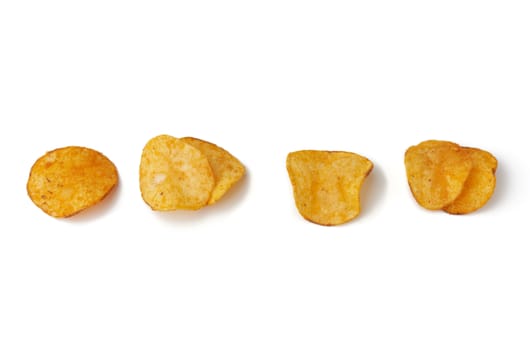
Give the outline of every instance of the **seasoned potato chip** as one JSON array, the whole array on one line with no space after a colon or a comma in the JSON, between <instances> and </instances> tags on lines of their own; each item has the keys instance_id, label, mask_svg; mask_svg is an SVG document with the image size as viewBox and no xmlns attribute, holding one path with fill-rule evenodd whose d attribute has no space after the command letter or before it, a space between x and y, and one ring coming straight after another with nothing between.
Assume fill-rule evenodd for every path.
<instances>
[{"instance_id":1,"label":"seasoned potato chip","mask_svg":"<svg viewBox=\"0 0 530 350\"><path fill-rule=\"evenodd\" d=\"M114 188L118 181L118 175L116 167L109 159L99 152L85 147L71 146L50 151L36 161L31 169L27 185L27 192L32 201L48 215L59 218L71 216L100 202Z\"/></svg>"},{"instance_id":2,"label":"seasoned potato chip","mask_svg":"<svg viewBox=\"0 0 530 350\"><path fill-rule=\"evenodd\" d=\"M493 155L486 151L475 148L462 147L469 154L472 161L472 169L465 183L462 191L456 199L450 204L444 208L444 211L453 214L466 214L474 211L482 207L492 196L495 188L496 182L495 172L497 167L497 160Z\"/></svg>"},{"instance_id":3,"label":"seasoned potato chip","mask_svg":"<svg viewBox=\"0 0 530 350\"><path fill-rule=\"evenodd\" d=\"M208 204L212 204L218 201L235 183L241 179L245 172L245 168L239 160L222 148L212 143L191 137L185 137L180 139L196 148L206 156L212 169L215 180L215 184L210 198Z\"/></svg>"},{"instance_id":4,"label":"seasoned potato chip","mask_svg":"<svg viewBox=\"0 0 530 350\"><path fill-rule=\"evenodd\" d=\"M288 172L293 188L295 203L299 212L305 219L318 224L330 226L345 223L355 218L360 212L360 188L367 175L371 172L373 165L371 161L364 157L351 152L302 150L288 154L286 163Z\"/></svg>"},{"instance_id":5,"label":"seasoned potato chip","mask_svg":"<svg viewBox=\"0 0 530 350\"><path fill-rule=\"evenodd\" d=\"M206 156L193 146L177 138L167 135L160 135L148 141L142 152L140 168L140 188L143 199L153 210L166 211L180 209L196 210L206 205L210 198L215 182L213 172Z\"/></svg>"},{"instance_id":6,"label":"seasoned potato chip","mask_svg":"<svg viewBox=\"0 0 530 350\"><path fill-rule=\"evenodd\" d=\"M405 163L408 181L411 190L414 197L419 204L427 209L435 210L444 208L454 201L460 194L469 175L472 167L472 161L468 153L462 150L460 146L452 142L442 141L430 140L411 147L405 152Z\"/></svg>"}]
</instances>

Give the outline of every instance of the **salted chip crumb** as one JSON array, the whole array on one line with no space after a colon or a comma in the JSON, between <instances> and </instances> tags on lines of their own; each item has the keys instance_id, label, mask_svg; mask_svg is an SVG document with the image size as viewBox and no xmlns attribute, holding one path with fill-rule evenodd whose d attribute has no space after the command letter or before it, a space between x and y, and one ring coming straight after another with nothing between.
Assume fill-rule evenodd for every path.
<instances>
[{"instance_id":1,"label":"salted chip crumb","mask_svg":"<svg viewBox=\"0 0 530 350\"><path fill-rule=\"evenodd\" d=\"M423 207L427 209L434 210L442 209L451 203L459 196L470 173L472 166L472 162L468 153L463 150L458 144L446 141L430 140L421 143L408 149L405 154L405 163L408 181L412 193L417 202Z\"/></svg>"},{"instance_id":2,"label":"salted chip crumb","mask_svg":"<svg viewBox=\"0 0 530 350\"><path fill-rule=\"evenodd\" d=\"M452 214L466 214L478 210L486 204L493 194L496 184L496 178L495 174L497 167L497 160L491 153L477 148L462 147L464 151L468 153L472 161L472 169L465 183L462 191L454 201L442 210Z\"/></svg>"},{"instance_id":3,"label":"salted chip crumb","mask_svg":"<svg viewBox=\"0 0 530 350\"><path fill-rule=\"evenodd\" d=\"M38 159L32 166L27 184L27 192L32 201L48 215L59 218L69 217L102 201L118 183L118 173L114 164L105 156L99 152L88 148L76 146L71 146L53 150Z\"/></svg>"},{"instance_id":4,"label":"salted chip crumb","mask_svg":"<svg viewBox=\"0 0 530 350\"><path fill-rule=\"evenodd\" d=\"M338 151L327 151L303 150L294 152L288 154L286 164L292 186L296 206L301 215L306 219L317 224L329 226L342 224L351 220L358 216L361 210L360 199L360 190L366 176L371 172L373 165L371 161L364 157L354 153Z\"/></svg>"},{"instance_id":5,"label":"salted chip crumb","mask_svg":"<svg viewBox=\"0 0 530 350\"><path fill-rule=\"evenodd\" d=\"M236 183L242 178L245 173L245 168L241 162L226 150L212 143L199 139L191 137L184 137L180 139L196 148L206 156L212 169L215 180L215 185L208 203L210 205L215 203Z\"/></svg>"},{"instance_id":6,"label":"salted chip crumb","mask_svg":"<svg viewBox=\"0 0 530 350\"><path fill-rule=\"evenodd\" d=\"M143 200L154 210L161 211L167 211L181 209L197 210L208 204L215 182L213 172L206 156L196 148L177 138L167 135L160 135L149 140L143 149L140 166L140 188Z\"/></svg>"}]
</instances>

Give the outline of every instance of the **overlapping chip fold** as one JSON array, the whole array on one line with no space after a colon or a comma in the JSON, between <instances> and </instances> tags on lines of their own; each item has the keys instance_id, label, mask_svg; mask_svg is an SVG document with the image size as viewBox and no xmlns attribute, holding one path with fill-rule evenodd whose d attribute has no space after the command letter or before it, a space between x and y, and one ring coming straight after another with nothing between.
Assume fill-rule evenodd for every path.
<instances>
[{"instance_id":1,"label":"overlapping chip fold","mask_svg":"<svg viewBox=\"0 0 530 350\"><path fill-rule=\"evenodd\" d=\"M295 203L300 214L306 219L317 224L329 226L342 224L351 220L358 216L361 210L360 199L360 191L363 181L373 168L372 162L368 159L355 153L338 151L302 150L289 153L286 162L287 169L292 186Z\"/></svg>"},{"instance_id":2,"label":"overlapping chip fold","mask_svg":"<svg viewBox=\"0 0 530 350\"><path fill-rule=\"evenodd\" d=\"M454 201L442 210L452 214L467 214L483 207L493 195L496 185L496 178L495 174L497 167L497 160L490 152L475 148L463 147L465 151L469 154L472 164L472 168L462 191Z\"/></svg>"},{"instance_id":3,"label":"overlapping chip fold","mask_svg":"<svg viewBox=\"0 0 530 350\"><path fill-rule=\"evenodd\" d=\"M142 197L153 210L166 211L182 209L195 210L216 202L245 174L245 168L238 160L225 150L212 143L191 137L179 138L168 135L160 135L149 140L143 149L140 166L140 186Z\"/></svg>"},{"instance_id":4,"label":"overlapping chip fold","mask_svg":"<svg viewBox=\"0 0 530 350\"><path fill-rule=\"evenodd\" d=\"M213 204L223 197L228 190L244 176L245 172L245 168L240 161L226 150L212 143L199 139L191 137L185 137L180 139L196 148L206 156L212 169L215 181L215 185L213 189L208 203L209 205Z\"/></svg>"},{"instance_id":5,"label":"overlapping chip fold","mask_svg":"<svg viewBox=\"0 0 530 350\"><path fill-rule=\"evenodd\" d=\"M495 186L495 173L497 166L497 160L490 153L477 148L463 147L450 141L428 140L409 148L405 153L405 164L409 186L414 197L419 204L426 209L435 210L441 209L451 214L464 214L472 212L482 207L492 196Z\"/></svg>"}]
</instances>

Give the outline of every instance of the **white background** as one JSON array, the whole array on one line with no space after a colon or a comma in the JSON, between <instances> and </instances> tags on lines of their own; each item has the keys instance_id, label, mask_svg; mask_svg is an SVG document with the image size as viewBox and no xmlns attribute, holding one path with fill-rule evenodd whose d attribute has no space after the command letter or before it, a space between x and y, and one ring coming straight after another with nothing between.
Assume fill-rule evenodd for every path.
<instances>
[{"instance_id":1,"label":"white background","mask_svg":"<svg viewBox=\"0 0 530 350\"><path fill-rule=\"evenodd\" d=\"M529 129L526 121L530 113L530 3L526 1L199 1L6 1L0 2L0 150L1 154L0 247L0 349L530 349ZM236 155L248 169L247 177L220 203L196 212L152 213L139 194L138 169L141 151L148 139L161 133L198 137L218 144ZM406 180L402 154L409 146L434 137L489 150L499 159L498 185L491 202L474 214L461 217L424 210L413 201ZM298 216L284 162L288 151L307 149L354 151L371 159L376 167L363 186L361 215L349 224L331 228L314 225ZM59 221L44 214L28 198L25 187L31 164L48 150L69 145L87 146L103 152L119 167L120 186L106 202L73 218Z\"/></svg>"}]
</instances>

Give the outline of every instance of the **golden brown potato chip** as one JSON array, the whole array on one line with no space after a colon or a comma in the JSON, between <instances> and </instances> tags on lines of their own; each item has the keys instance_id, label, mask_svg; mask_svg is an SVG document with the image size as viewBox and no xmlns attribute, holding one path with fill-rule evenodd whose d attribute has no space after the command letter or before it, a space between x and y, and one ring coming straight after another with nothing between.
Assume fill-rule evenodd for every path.
<instances>
[{"instance_id":1,"label":"golden brown potato chip","mask_svg":"<svg viewBox=\"0 0 530 350\"><path fill-rule=\"evenodd\" d=\"M214 174L215 184L210 198L208 204L212 204L216 202L237 182L241 179L245 172L245 168L239 160L222 148L212 143L191 137L185 137L180 139L196 148L204 154L207 158Z\"/></svg>"},{"instance_id":2,"label":"golden brown potato chip","mask_svg":"<svg viewBox=\"0 0 530 350\"><path fill-rule=\"evenodd\" d=\"M27 192L32 201L47 214L54 217L69 217L81 211L98 203L114 188L118 181L118 175L116 167L109 159L99 152L85 147L71 146L50 151L36 161L31 169L27 185Z\"/></svg>"},{"instance_id":3,"label":"golden brown potato chip","mask_svg":"<svg viewBox=\"0 0 530 350\"><path fill-rule=\"evenodd\" d=\"M287 169L293 188L295 203L299 212L305 219L318 224L330 226L345 223L355 218L360 212L360 190L362 183L373 167L372 162L366 158L355 153L335 151L321 151L306 150L289 153L287 157Z\"/></svg>"},{"instance_id":4,"label":"golden brown potato chip","mask_svg":"<svg viewBox=\"0 0 530 350\"><path fill-rule=\"evenodd\" d=\"M140 168L140 188L143 199L153 210L166 211L180 209L196 210L206 205L210 198L215 182L213 172L206 156L196 148L177 138L167 135L160 135L148 141L142 152Z\"/></svg>"},{"instance_id":5,"label":"golden brown potato chip","mask_svg":"<svg viewBox=\"0 0 530 350\"><path fill-rule=\"evenodd\" d=\"M468 153L455 143L444 141L429 140L421 143L408 149L405 154L405 163L408 181L411 190L414 197L419 204L427 209L435 210L444 208L455 200L460 194L468 177L472 167L472 162Z\"/></svg>"},{"instance_id":6,"label":"golden brown potato chip","mask_svg":"<svg viewBox=\"0 0 530 350\"><path fill-rule=\"evenodd\" d=\"M444 208L444 211L453 214L466 214L474 211L484 206L493 194L495 188L496 182L495 172L497 167L497 160L493 155L486 151L475 148L462 147L469 154L473 165L470 173L465 183L462 191L456 199L450 204Z\"/></svg>"}]
</instances>

